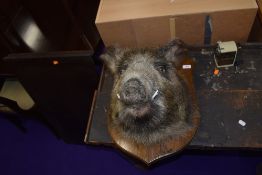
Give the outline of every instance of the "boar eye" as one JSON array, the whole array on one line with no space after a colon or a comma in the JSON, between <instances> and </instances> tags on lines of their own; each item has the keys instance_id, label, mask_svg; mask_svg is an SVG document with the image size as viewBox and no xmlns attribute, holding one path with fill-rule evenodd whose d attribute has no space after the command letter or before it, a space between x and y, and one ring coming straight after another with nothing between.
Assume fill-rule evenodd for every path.
<instances>
[{"instance_id":1,"label":"boar eye","mask_svg":"<svg viewBox=\"0 0 262 175\"><path fill-rule=\"evenodd\" d=\"M170 63L167 63L162 61L158 61L154 63L154 65L156 69L161 75L167 79L169 79L169 71L171 68L169 64Z\"/></svg>"},{"instance_id":2,"label":"boar eye","mask_svg":"<svg viewBox=\"0 0 262 175\"><path fill-rule=\"evenodd\" d=\"M156 68L159 72L164 74L167 73L169 66L167 64L163 63L161 63L157 62L156 64L155 62L155 66Z\"/></svg>"},{"instance_id":3,"label":"boar eye","mask_svg":"<svg viewBox=\"0 0 262 175\"><path fill-rule=\"evenodd\" d=\"M128 66L126 65L119 65L118 68L118 72L121 74L126 70Z\"/></svg>"},{"instance_id":4,"label":"boar eye","mask_svg":"<svg viewBox=\"0 0 262 175\"><path fill-rule=\"evenodd\" d=\"M165 73L167 72L167 66L162 66L164 65L158 67L158 68L160 72Z\"/></svg>"}]
</instances>

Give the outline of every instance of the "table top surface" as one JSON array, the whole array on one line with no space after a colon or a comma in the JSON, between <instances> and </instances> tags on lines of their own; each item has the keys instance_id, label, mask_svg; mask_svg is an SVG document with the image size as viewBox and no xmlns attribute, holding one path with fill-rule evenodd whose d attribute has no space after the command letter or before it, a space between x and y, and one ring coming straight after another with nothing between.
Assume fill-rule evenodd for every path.
<instances>
[{"instance_id":1,"label":"table top surface","mask_svg":"<svg viewBox=\"0 0 262 175\"><path fill-rule=\"evenodd\" d=\"M213 48L200 48L190 51L192 58L196 60L196 64L194 72L194 79L195 85L201 117L201 121L200 126L195 136L187 148L192 149L261 149L262 145L262 69L262 45L254 45L252 46L242 46L238 52L236 66L226 69L221 67L219 75L214 75L215 64L212 52ZM107 111L110 100L110 94L113 83L113 77L105 71L100 90L97 93L92 113L90 116L85 141L88 144L95 144L112 145L112 141L107 130ZM244 121L245 126L242 125Z\"/></svg>"}]
</instances>

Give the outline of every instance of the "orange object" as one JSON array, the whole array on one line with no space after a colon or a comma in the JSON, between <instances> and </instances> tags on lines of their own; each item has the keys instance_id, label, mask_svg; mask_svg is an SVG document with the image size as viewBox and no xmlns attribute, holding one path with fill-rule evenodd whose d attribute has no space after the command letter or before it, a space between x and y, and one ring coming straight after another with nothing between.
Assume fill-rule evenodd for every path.
<instances>
[{"instance_id":1,"label":"orange object","mask_svg":"<svg viewBox=\"0 0 262 175\"><path fill-rule=\"evenodd\" d=\"M215 69L214 71L214 75L218 75L219 73L219 69Z\"/></svg>"},{"instance_id":2,"label":"orange object","mask_svg":"<svg viewBox=\"0 0 262 175\"><path fill-rule=\"evenodd\" d=\"M58 65L59 63L59 61L57 60L53 60L52 64L53 62L53 65Z\"/></svg>"}]
</instances>

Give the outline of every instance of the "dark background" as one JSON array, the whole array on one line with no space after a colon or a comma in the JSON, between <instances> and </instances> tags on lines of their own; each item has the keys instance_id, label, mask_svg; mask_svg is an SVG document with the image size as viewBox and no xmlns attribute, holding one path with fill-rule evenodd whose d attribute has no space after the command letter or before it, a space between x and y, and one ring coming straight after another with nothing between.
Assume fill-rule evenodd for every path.
<instances>
[{"instance_id":1,"label":"dark background","mask_svg":"<svg viewBox=\"0 0 262 175\"><path fill-rule=\"evenodd\" d=\"M0 174L3 175L19 174L23 175L34 174L61 174L66 175L72 174L76 175L85 174L159 174L163 175L180 174L184 175L193 174L209 175L212 174L241 174L245 175L254 174L262 174L262 159L261 152L255 151L233 150L221 151L210 151L198 150L190 151L186 150L177 155L167 159L152 167L148 168L121 153L113 148L100 146L91 146L65 143L62 139L58 139L53 132L40 122L36 120L22 117L19 117L27 129L26 133L21 131L14 123L10 122L10 117L1 112L0 117ZM97 52L100 52L103 48L101 40L94 23L99 1L95 0L4 0L0 2L0 85L6 74L11 74L10 70L3 66L1 58L11 53L34 52L71 51L82 50L91 50L95 52L97 57ZM257 41L258 30L262 27L258 18L250 36L250 41ZM28 38L25 32L31 27L34 31L38 31L38 38L36 44L32 44L32 39Z\"/></svg>"},{"instance_id":2,"label":"dark background","mask_svg":"<svg viewBox=\"0 0 262 175\"><path fill-rule=\"evenodd\" d=\"M74 50L95 50L100 38L94 23L97 9L99 4L99 0L41 0L37 1L31 0L4 0L0 2L0 57L6 56L8 53L31 52L69 51ZM30 31L30 35L36 38L37 42L32 42L32 38L29 38L25 31Z\"/></svg>"}]
</instances>

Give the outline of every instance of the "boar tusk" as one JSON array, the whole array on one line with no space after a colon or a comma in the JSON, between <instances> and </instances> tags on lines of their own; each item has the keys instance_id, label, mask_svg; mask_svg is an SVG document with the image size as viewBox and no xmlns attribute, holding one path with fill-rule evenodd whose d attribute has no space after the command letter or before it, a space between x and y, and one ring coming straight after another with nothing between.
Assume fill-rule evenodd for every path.
<instances>
[{"instance_id":1,"label":"boar tusk","mask_svg":"<svg viewBox=\"0 0 262 175\"><path fill-rule=\"evenodd\" d=\"M120 96L117 92L117 98L120 99Z\"/></svg>"},{"instance_id":2,"label":"boar tusk","mask_svg":"<svg viewBox=\"0 0 262 175\"><path fill-rule=\"evenodd\" d=\"M152 97L152 101L159 93L159 92L160 91L156 90L153 95Z\"/></svg>"}]
</instances>

